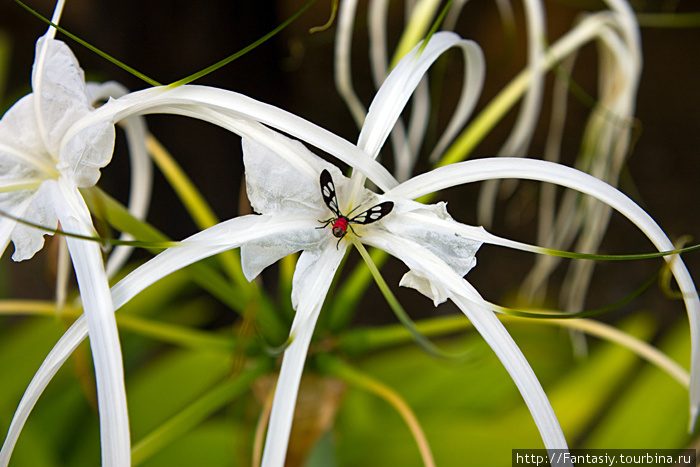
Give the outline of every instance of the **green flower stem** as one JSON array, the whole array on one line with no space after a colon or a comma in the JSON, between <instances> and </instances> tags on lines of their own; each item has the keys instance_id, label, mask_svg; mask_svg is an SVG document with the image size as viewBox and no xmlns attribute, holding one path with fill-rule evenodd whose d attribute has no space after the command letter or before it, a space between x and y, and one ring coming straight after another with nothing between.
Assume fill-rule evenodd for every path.
<instances>
[{"instance_id":1,"label":"green flower stem","mask_svg":"<svg viewBox=\"0 0 700 467\"><path fill-rule=\"evenodd\" d=\"M446 359L461 359L469 355L467 354L452 354L445 352L440 349L427 339L417 328L387 284L365 248L355 237L351 240L360 253L379 288L399 321L410 333L417 344L421 346L425 352L434 357Z\"/></svg>"},{"instance_id":2,"label":"green flower stem","mask_svg":"<svg viewBox=\"0 0 700 467\"><path fill-rule=\"evenodd\" d=\"M420 0L415 6L410 17L397 46L389 69L393 69L396 65L407 53L411 51L416 44L425 37L431 25L436 12L440 6L441 0Z\"/></svg>"},{"instance_id":3,"label":"green flower stem","mask_svg":"<svg viewBox=\"0 0 700 467\"><path fill-rule=\"evenodd\" d=\"M359 302L364 295L364 293L372 282L372 274L363 261L355 266L352 272L335 295L329 315L328 328L334 333L346 328L352 319ZM384 250L372 249L370 256L373 263L379 267L383 265L390 256Z\"/></svg>"},{"instance_id":4,"label":"green flower stem","mask_svg":"<svg viewBox=\"0 0 700 467\"><path fill-rule=\"evenodd\" d=\"M55 317L58 313L56 303L52 301L30 300L24 300L19 299L15 300L0 300L0 315L25 315L32 316ZM70 318L76 318L82 313L82 309L66 304L61 309L61 316L65 315Z\"/></svg>"},{"instance_id":5,"label":"green flower stem","mask_svg":"<svg viewBox=\"0 0 700 467\"><path fill-rule=\"evenodd\" d=\"M116 315L117 324L120 330L127 330L148 338L196 350L202 350L227 353L231 353L235 346L235 339L231 336L224 336L213 333L148 319L133 315L121 313ZM83 313L82 308L65 303L58 312L55 302L49 301L23 300L5 300L0 302L0 315L19 315L49 317L59 317L75 320Z\"/></svg>"},{"instance_id":6,"label":"green flower stem","mask_svg":"<svg viewBox=\"0 0 700 467\"><path fill-rule=\"evenodd\" d=\"M426 437L415 415L405 400L393 389L350 366L339 359L328 354L319 354L316 358L317 367L323 372L341 379L354 386L376 395L390 404L400 415L410 430L418 447L425 466L434 467L435 463Z\"/></svg>"},{"instance_id":7,"label":"green flower stem","mask_svg":"<svg viewBox=\"0 0 700 467\"><path fill-rule=\"evenodd\" d=\"M566 320L553 320L541 319L536 323L563 327L582 331L589 335L595 336L607 341L615 343L628 349L641 358L663 370L688 390L690 383L690 374L683 367L657 348L633 336L607 324L586 319ZM517 321L522 319L506 317L500 317L504 321Z\"/></svg>"},{"instance_id":8,"label":"green flower stem","mask_svg":"<svg viewBox=\"0 0 700 467\"><path fill-rule=\"evenodd\" d=\"M339 336L337 343L339 349L347 354L358 356L368 354L380 350L407 344L414 341L413 334L402 325L397 324L378 327L362 328L354 328ZM416 330L424 336L431 337L443 336L473 328L470 321L462 315L433 317L415 323Z\"/></svg>"},{"instance_id":9,"label":"green flower stem","mask_svg":"<svg viewBox=\"0 0 700 467\"><path fill-rule=\"evenodd\" d=\"M619 345L629 350L639 357L660 368L685 387L689 387L689 373L683 367L659 350L648 343L607 324L587 319L538 319L529 323L541 324L579 330L587 334ZM337 340L339 349L352 355L361 355L383 349L407 344L413 340L412 334L400 325L391 325L381 327L356 329L348 331ZM416 323L416 328L425 336L436 336L452 334L473 328L471 322L462 315L431 318ZM526 318L498 314L499 319L506 323L511 322L525 322Z\"/></svg>"},{"instance_id":10,"label":"green flower stem","mask_svg":"<svg viewBox=\"0 0 700 467\"><path fill-rule=\"evenodd\" d=\"M119 314L117 317L117 323L120 329L127 330L137 333L143 336L193 350L201 350L225 353L229 354L233 352L236 342L233 336L220 335L210 332L202 331L188 327L150 320L127 314Z\"/></svg>"},{"instance_id":11,"label":"green flower stem","mask_svg":"<svg viewBox=\"0 0 700 467\"><path fill-rule=\"evenodd\" d=\"M694 12L690 13L638 13L636 16L640 27L676 28L695 28L700 27L700 12Z\"/></svg>"},{"instance_id":12,"label":"green flower stem","mask_svg":"<svg viewBox=\"0 0 700 467\"><path fill-rule=\"evenodd\" d=\"M268 370L268 363L258 362L252 367L244 371L235 377L219 384L134 445L132 449L132 467L141 464L196 427L216 412L243 394L259 376Z\"/></svg>"}]
</instances>

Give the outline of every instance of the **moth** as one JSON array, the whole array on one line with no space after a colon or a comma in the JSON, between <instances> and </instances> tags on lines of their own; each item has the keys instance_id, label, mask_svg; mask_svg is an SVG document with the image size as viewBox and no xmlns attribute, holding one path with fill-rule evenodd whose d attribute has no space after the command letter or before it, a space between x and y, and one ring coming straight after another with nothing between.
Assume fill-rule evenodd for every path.
<instances>
[{"instance_id":1,"label":"moth","mask_svg":"<svg viewBox=\"0 0 700 467\"><path fill-rule=\"evenodd\" d=\"M333 217L319 222L325 224L318 228L324 228L332 224L332 233L338 240L338 245L342 238L346 235L348 227L352 230L352 224L360 224L364 225L373 223L383 218L391 212L394 206L393 201L386 201L378 204L353 217L348 217L358 207L356 207L346 215L342 214L339 208L336 191L332 177L328 170L324 169L320 176L320 182L321 192L324 202L332 213Z\"/></svg>"}]
</instances>

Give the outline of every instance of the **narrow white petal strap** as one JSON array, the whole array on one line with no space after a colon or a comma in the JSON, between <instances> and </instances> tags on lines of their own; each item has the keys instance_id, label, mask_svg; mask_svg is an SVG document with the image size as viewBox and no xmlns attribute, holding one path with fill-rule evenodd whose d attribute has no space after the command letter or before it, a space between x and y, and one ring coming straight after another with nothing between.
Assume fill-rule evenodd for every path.
<instances>
[{"instance_id":1,"label":"narrow white petal strap","mask_svg":"<svg viewBox=\"0 0 700 467\"><path fill-rule=\"evenodd\" d=\"M674 249L674 245L654 220L640 206L614 187L592 176L572 168L546 161L516 158L486 158L452 164L415 177L387 193L387 196L393 196L414 198L450 187L473 182L495 179L514 178L535 180L564 186L592 196L605 203L628 218L649 238L659 251L669 251ZM691 341L690 425L694 425L700 406L700 301L693 279L681 258L676 256L665 257L682 293L690 323Z\"/></svg>"}]
</instances>

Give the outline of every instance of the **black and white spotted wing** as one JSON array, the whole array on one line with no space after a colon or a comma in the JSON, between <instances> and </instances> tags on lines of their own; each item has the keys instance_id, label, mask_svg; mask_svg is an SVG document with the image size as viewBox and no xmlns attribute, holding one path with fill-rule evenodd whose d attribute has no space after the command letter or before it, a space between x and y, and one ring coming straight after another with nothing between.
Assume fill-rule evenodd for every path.
<instances>
[{"instance_id":1,"label":"black and white spotted wing","mask_svg":"<svg viewBox=\"0 0 700 467\"><path fill-rule=\"evenodd\" d=\"M325 168L320 175L320 183L322 196L325 203L331 211L337 218L342 216L339 209L335 187L331 175Z\"/></svg>"},{"instance_id":2,"label":"black and white spotted wing","mask_svg":"<svg viewBox=\"0 0 700 467\"><path fill-rule=\"evenodd\" d=\"M349 224L370 224L379 220L391 212L395 203L389 201L383 202L374 206L350 219L343 215L339 209L336 191L332 177L328 170L324 169L321 174L320 179L320 183L322 196L325 203L334 215L336 219L346 219Z\"/></svg>"},{"instance_id":3,"label":"black and white spotted wing","mask_svg":"<svg viewBox=\"0 0 700 467\"><path fill-rule=\"evenodd\" d=\"M390 201L386 201L376 205L361 213L354 217L348 221L349 223L360 224L369 224L377 221L381 219L391 212L393 208L394 203Z\"/></svg>"}]
</instances>

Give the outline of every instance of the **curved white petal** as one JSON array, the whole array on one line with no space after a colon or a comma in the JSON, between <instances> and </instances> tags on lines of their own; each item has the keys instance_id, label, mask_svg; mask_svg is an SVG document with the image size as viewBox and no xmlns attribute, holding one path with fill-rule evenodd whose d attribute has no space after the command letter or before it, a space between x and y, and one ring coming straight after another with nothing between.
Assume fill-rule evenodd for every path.
<instances>
[{"instance_id":1,"label":"curved white petal","mask_svg":"<svg viewBox=\"0 0 700 467\"><path fill-rule=\"evenodd\" d=\"M293 217L255 215L248 215L221 222L182 241L180 246L169 248L136 269L118 283L112 287L112 294L116 310L144 289L167 275L195 262L222 252L269 236L282 235L287 232L297 230L308 226L310 221Z\"/></svg>"},{"instance_id":2,"label":"curved white petal","mask_svg":"<svg viewBox=\"0 0 700 467\"><path fill-rule=\"evenodd\" d=\"M407 131L403 131L403 126L400 118L397 122L397 125L392 133L392 140L394 147L396 169L395 170L396 176L399 181L403 181L409 178L412 174L422 146L430 121L430 113L431 109L430 96L430 91L426 74L417 87L414 92L412 101L410 118ZM408 133L400 139L393 137L393 133L399 128L402 128L402 133ZM395 141L406 141L403 146L397 146Z\"/></svg>"},{"instance_id":3,"label":"curved white petal","mask_svg":"<svg viewBox=\"0 0 700 467\"><path fill-rule=\"evenodd\" d=\"M545 445L548 449L567 449L566 440L544 391L527 361L503 326L477 292L451 267L427 248L398 236L379 231L363 237L363 242L382 249L401 260L410 268L414 278L421 278L442 296L450 298L470 320L498 356L518 387L528 407L539 430ZM427 296L436 302L436 298L432 290ZM417 289L423 293L427 290Z\"/></svg>"},{"instance_id":4,"label":"curved white petal","mask_svg":"<svg viewBox=\"0 0 700 467\"><path fill-rule=\"evenodd\" d=\"M130 457L131 448L122 358L113 305L99 244L66 236L66 240L73 264L88 326L96 378L103 466L126 467L131 466ZM54 204L62 226L69 231L85 235L94 235L95 231L90 222L90 214L78 191L62 179L58 180L56 194L58 198Z\"/></svg>"},{"instance_id":5,"label":"curved white petal","mask_svg":"<svg viewBox=\"0 0 700 467\"><path fill-rule=\"evenodd\" d=\"M87 337L87 324L84 314L67 330L39 368L26 390L15 412L0 453L0 467L7 467L13 450L24 425L39 397L51 380L75 349Z\"/></svg>"},{"instance_id":6,"label":"curved white petal","mask_svg":"<svg viewBox=\"0 0 700 467\"><path fill-rule=\"evenodd\" d=\"M370 0L367 7L368 29L368 34L370 42L370 66L374 83L378 89L386 77L389 67L389 63L387 49L387 24L388 8L389 4L388 0Z\"/></svg>"},{"instance_id":7,"label":"curved white petal","mask_svg":"<svg viewBox=\"0 0 700 467\"><path fill-rule=\"evenodd\" d=\"M272 215L279 213L288 216L296 215L320 219L327 214L321 194L319 174L325 169L329 171L334 179L340 180L342 174L338 168L315 155L301 143L260 125L261 136L255 138L245 137L242 140L245 170L246 188L248 199L256 212Z\"/></svg>"},{"instance_id":8,"label":"curved white petal","mask_svg":"<svg viewBox=\"0 0 700 467\"><path fill-rule=\"evenodd\" d=\"M397 64L379 89L370 107L357 144L375 159L409 99L427 71L436 59L451 47L461 47L466 55L465 67L471 79L457 107L470 109L464 119L473 108L480 93L484 72L483 57L478 46L471 41L464 40L455 33L441 32L433 35L421 51L422 43L418 45ZM472 59L476 63L470 63Z\"/></svg>"},{"instance_id":9,"label":"curved white petal","mask_svg":"<svg viewBox=\"0 0 700 467\"><path fill-rule=\"evenodd\" d=\"M399 181L407 179L411 174L420 150L428 124L430 108L430 100L427 79L423 78L414 93L408 132L401 119L397 119L396 124L391 132L391 139L395 164L394 174ZM379 90L389 71L387 54L387 29L386 25L389 2L385 0L373 0L368 5L368 31L370 42L370 66L375 87Z\"/></svg>"},{"instance_id":10,"label":"curved white petal","mask_svg":"<svg viewBox=\"0 0 700 467\"><path fill-rule=\"evenodd\" d=\"M514 381L527 405L538 428L546 448L552 450L568 449L568 445L551 405L535 374L519 348L508 332L492 311L485 304L479 305L474 297L466 298L460 295L455 291L451 299L467 317L496 354ZM572 466L571 460L566 460L555 465Z\"/></svg>"},{"instance_id":11,"label":"curved white petal","mask_svg":"<svg viewBox=\"0 0 700 467\"><path fill-rule=\"evenodd\" d=\"M293 301L296 311L290 334L291 342L284 355L274 398L261 467L283 467L285 459L300 381L309 346L319 314L329 288L346 250L346 243L337 248L334 242L327 242L324 248L304 251L300 257L294 274Z\"/></svg>"},{"instance_id":12,"label":"curved white petal","mask_svg":"<svg viewBox=\"0 0 700 467\"><path fill-rule=\"evenodd\" d=\"M397 185L396 180L382 165L372 159L363 151L351 143L326 130L299 117L275 107L234 92L202 86L187 85L174 88L153 88L131 93L127 96L112 100L93 112L78 125L74 125L64 137L62 144L64 146L88 127L104 119L121 120L129 115L155 113L172 113L198 117L241 134L239 126L246 130L252 122L259 122L304 141L326 152L362 172L373 182L385 191Z\"/></svg>"},{"instance_id":13,"label":"curved white petal","mask_svg":"<svg viewBox=\"0 0 700 467\"><path fill-rule=\"evenodd\" d=\"M432 152L431 151L430 160L437 161L443 154L448 145L453 141L471 115L481 94L485 77L485 61L482 50L475 42L469 41L465 41L461 47L464 55L464 76L462 93L449 123Z\"/></svg>"},{"instance_id":14,"label":"curved white petal","mask_svg":"<svg viewBox=\"0 0 700 467\"><path fill-rule=\"evenodd\" d=\"M58 174L55 168L55 162L43 142L43 137L33 110L36 99L36 95L30 94L23 97L7 110L0 120L0 161L2 169L0 176L1 180L14 179L21 177L38 177L42 178L50 177L55 178Z\"/></svg>"},{"instance_id":15,"label":"curved white petal","mask_svg":"<svg viewBox=\"0 0 700 467\"><path fill-rule=\"evenodd\" d=\"M54 208L54 191L51 187L54 182L49 181L43 182L35 192L24 192L8 194L11 201L10 213L21 219L51 228L57 228L58 220ZM35 253L43 248L44 242L44 235L52 233L18 222L8 218L3 220L8 227L13 226L10 232L10 238L14 245L15 250L12 256L13 261L21 261L32 258Z\"/></svg>"},{"instance_id":16,"label":"curved white petal","mask_svg":"<svg viewBox=\"0 0 700 467\"><path fill-rule=\"evenodd\" d=\"M56 3L53 14L51 20L52 23L58 25L63 11L63 9L65 4L65 0L58 0ZM47 31L46 36L51 38L55 37L56 30L53 26L49 26Z\"/></svg>"},{"instance_id":17,"label":"curved white petal","mask_svg":"<svg viewBox=\"0 0 700 467\"><path fill-rule=\"evenodd\" d=\"M462 277L476 265L475 255L481 245L481 241L469 235L463 235L463 224L454 221L448 213L444 202L432 205L427 205L403 199L395 199L393 211L366 235L369 242L373 232L378 229L387 231L399 238L413 243L418 247L425 248L437 256ZM363 243L366 237L362 236Z\"/></svg>"},{"instance_id":18,"label":"curved white petal","mask_svg":"<svg viewBox=\"0 0 700 467\"><path fill-rule=\"evenodd\" d=\"M267 267L288 255L306 249L317 247L324 242L328 242L328 233L321 230L317 219L300 219L293 216L264 216L268 218L267 223L275 227L261 233L260 238L247 242L241 246L241 260L243 273L250 282L256 277ZM265 224L260 224L262 229L266 228Z\"/></svg>"},{"instance_id":19,"label":"curved white petal","mask_svg":"<svg viewBox=\"0 0 700 467\"><path fill-rule=\"evenodd\" d=\"M528 179L552 183L570 188L592 196L607 204L628 218L648 237L659 251L669 251L674 249L674 245L659 226L643 209L614 187L592 176L571 168L547 161L513 158L490 158L467 161L446 166L415 177L385 195L389 196L414 198L436 191L461 184L493 179L513 178ZM700 301L694 282L681 258L676 256L666 258L683 295L689 319L691 332L691 348L690 423L692 427L700 409Z\"/></svg>"},{"instance_id":20,"label":"curved white petal","mask_svg":"<svg viewBox=\"0 0 700 467\"><path fill-rule=\"evenodd\" d=\"M545 26L543 6L541 0L523 0L526 15L528 40L528 62L527 69L530 76L530 85L525 96L512 132L508 139L499 152L499 156L523 156L527 150L533 135L539 116L544 84L544 77L543 66L545 62L544 46L547 39Z\"/></svg>"},{"instance_id":21,"label":"curved white petal","mask_svg":"<svg viewBox=\"0 0 700 467\"><path fill-rule=\"evenodd\" d=\"M32 73L32 87L35 97L34 106L38 123L44 143L51 154L57 155L59 151L59 145L64 132L74 123L82 117L90 113L92 108L88 100L83 72L69 47L61 41L50 38L51 30L36 42L36 57Z\"/></svg>"},{"instance_id":22,"label":"curved white petal","mask_svg":"<svg viewBox=\"0 0 700 467\"><path fill-rule=\"evenodd\" d=\"M352 84L351 57L352 36L357 5L357 0L345 0L339 4L337 27L335 39L334 58L334 74L336 89L345 102L350 112L358 127L362 126L366 113L366 109L355 92Z\"/></svg>"}]
</instances>

